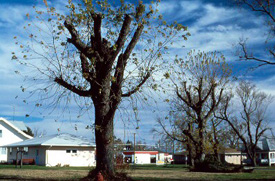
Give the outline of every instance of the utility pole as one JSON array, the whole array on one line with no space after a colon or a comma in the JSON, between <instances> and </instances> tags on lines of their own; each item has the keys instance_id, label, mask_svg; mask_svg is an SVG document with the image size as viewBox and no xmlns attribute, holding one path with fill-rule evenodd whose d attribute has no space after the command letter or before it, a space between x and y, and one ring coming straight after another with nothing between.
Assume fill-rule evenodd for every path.
<instances>
[{"instance_id":1,"label":"utility pole","mask_svg":"<svg viewBox=\"0 0 275 181\"><path fill-rule=\"evenodd\" d=\"M168 149L167 140L165 140L165 148L166 146L165 150L167 154L168 153Z\"/></svg>"},{"instance_id":2,"label":"utility pole","mask_svg":"<svg viewBox=\"0 0 275 181\"><path fill-rule=\"evenodd\" d=\"M136 142L135 137L136 133L134 133L134 163L135 165L135 160L136 160L135 156L136 146Z\"/></svg>"},{"instance_id":3,"label":"utility pole","mask_svg":"<svg viewBox=\"0 0 275 181\"><path fill-rule=\"evenodd\" d=\"M175 140L173 138L173 149L172 154L174 160L174 156L175 144Z\"/></svg>"},{"instance_id":4,"label":"utility pole","mask_svg":"<svg viewBox=\"0 0 275 181\"><path fill-rule=\"evenodd\" d=\"M124 143L126 143L125 134L126 136L125 131L125 122L123 120L124 126L124 141L123 139Z\"/></svg>"}]
</instances>

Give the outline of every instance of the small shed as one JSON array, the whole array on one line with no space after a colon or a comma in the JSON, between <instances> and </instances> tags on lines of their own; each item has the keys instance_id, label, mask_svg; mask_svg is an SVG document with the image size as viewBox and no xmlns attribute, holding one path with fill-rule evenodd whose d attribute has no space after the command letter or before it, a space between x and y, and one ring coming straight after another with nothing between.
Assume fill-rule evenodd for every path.
<instances>
[{"instance_id":1,"label":"small shed","mask_svg":"<svg viewBox=\"0 0 275 181\"><path fill-rule=\"evenodd\" d=\"M29 162L33 162L29 160L33 160L36 165L51 166L95 166L95 151L96 145L92 144L86 139L72 135L68 134L58 134L54 135L47 136L39 137L7 145L8 149L8 162L14 162L16 159L20 150L24 150L23 158L23 163L25 159Z\"/></svg>"}]
</instances>

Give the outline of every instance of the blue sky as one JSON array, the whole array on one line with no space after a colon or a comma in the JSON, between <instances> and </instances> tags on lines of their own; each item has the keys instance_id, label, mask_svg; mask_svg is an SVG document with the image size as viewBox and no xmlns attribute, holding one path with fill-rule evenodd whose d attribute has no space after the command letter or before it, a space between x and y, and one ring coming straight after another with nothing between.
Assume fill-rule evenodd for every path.
<instances>
[{"instance_id":1,"label":"blue sky","mask_svg":"<svg viewBox=\"0 0 275 181\"><path fill-rule=\"evenodd\" d=\"M246 9L236 7L227 0L222 1L218 0L163 0L159 6L165 20L170 21L177 21L188 27L191 37L184 43L185 48L174 47L171 51L171 54L178 54L183 57L192 49L207 51L219 51L224 54L228 62L232 66L234 74L237 77L251 80L262 90L275 95L275 78L274 74L275 66L266 66L250 72L249 68L255 67L256 63L242 62L238 61L238 56L235 55L235 48L233 45L238 43L239 38L248 38L249 47L258 55L262 57L266 56L264 50L266 37L267 27L263 26L265 19L260 15ZM76 105L71 105L71 110L64 115L60 115L58 111L51 114L45 113L45 111L35 108L31 103L26 105L21 100L28 95L21 92L20 86L26 84L20 76L13 72L22 68L15 62L11 60L11 52L19 51L19 47L14 44L13 36L22 37L22 27L29 21L25 15L31 11L33 5L39 6L43 6L42 1L34 0L0 0L0 75L0 81L1 85L0 94L0 116L12 120L22 120L29 126L34 129L46 130L47 134L57 133L57 128L66 133L78 134L83 136L92 137L92 131L85 129L86 125L91 124L89 120L93 114L92 110L89 116L87 115L77 118L77 109ZM137 139L149 143L154 143L155 139L152 135L151 130L156 123L157 116L166 116L169 106L157 98L159 104L152 106L139 106L139 112L138 117L140 121L138 125L131 117L129 122L127 115L121 109L117 114L115 121L115 132L118 137L124 138L124 127L126 140L129 139L133 140L133 133L137 132ZM51 1L52 5L60 7L65 5L58 0ZM275 126L275 120L272 120L271 126ZM136 125L140 127L140 130L135 130ZM24 117L27 113L31 117ZM275 104L272 104L273 108L275 108ZM16 95L20 97L15 99ZM275 115L270 116L275 118Z\"/></svg>"}]
</instances>

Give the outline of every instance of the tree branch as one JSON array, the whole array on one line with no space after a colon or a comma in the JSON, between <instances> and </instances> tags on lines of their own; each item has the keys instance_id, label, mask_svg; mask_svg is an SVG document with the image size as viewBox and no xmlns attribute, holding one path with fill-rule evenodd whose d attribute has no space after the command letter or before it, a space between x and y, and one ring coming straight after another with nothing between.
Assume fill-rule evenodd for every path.
<instances>
[{"instance_id":1,"label":"tree branch","mask_svg":"<svg viewBox=\"0 0 275 181\"><path fill-rule=\"evenodd\" d=\"M94 37L95 41L98 46L97 47L101 48L102 41L101 32L102 16L102 14L101 13L95 14L97 13L91 13L91 15L94 21Z\"/></svg>"},{"instance_id":2,"label":"tree branch","mask_svg":"<svg viewBox=\"0 0 275 181\"><path fill-rule=\"evenodd\" d=\"M139 24L135 32L133 37L132 38L125 51L123 55L123 60L126 61L127 61L132 51L136 45L136 44L138 41L144 28L144 25L143 24Z\"/></svg>"},{"instance_id":3,"label":"tree branch","mask_svg":"<svg viewBox=\"0 0 275 181\"><path fill-rule=\"evenodd\" d=\"M91 93L90 91L82 90L76 87L75 86L70 84L65 81L60 77L61 78L56 77L54 80L54 82L55 82L65 88L79 95L80 96L87 97L91 97Z\"/></svg>"},{"instance_id":4,"label":"tree branch","mask_svg":"<svg viewBox=\"0 0 275 181\"><path fill-rule=\"evenodd\" d=\"M192 103L191 98L190 92L187 90L186 82L183 82L183 85L184 91L187 97L187 99L184 98L180 93L177 85L175 83L176 87L176 93L178 97L181 100L190 107L194 110L195 108Z\"/></svg>"},{"instance_id":5,"label":"tree branch","mask_svg":"<svg viewBox=\"0 0 275 181\"><path fill-rule=\"evenodd\" d=\"M67 29L71 35L71 36L72 37L67 39L68 42L73 44L79 51L85 54L85 56L90 58L90 55L88 53L89 48L86 44L81 41L78 34L76 30L70 21L67 19L64 23L64 25Z\"/></svg>"},{"instance_id":6,"label":"tree branch","mask_svg":"<svg viewBox=\"0 0 275 181\"><path fill-rule=\"evenodd\" d=\"M269 64L271 65L275 65L275 62L274 62L267 60L261 59L253 56L249 56L246 50L245 43L241 42L239 44L241 47L244 54L244 57L239 57L241 58L245 58L247 60L253 60L263 63L263 65Z\"/></svg>"},{"instance_id":7,"label":"tree branch","mask_svg":"<svg viewBox=\"0 0 275 181\"><path fill-rule=\"evenodd\" d=\"M137 92L148 79L151 75L152 74L148 71L147 73L143 78L139 84L132 90L126 93L122 94L122 97L128 97Z\"/></svg>"},{"instance_id":8,"label":"tree branch","mask_svg":"<svg viewBox=\"0 0 275 181\"><path fill-rule=\"evenodd\" d=\"M113 56L113 58L115 58L121 50L126 40L126 38L130 30L130 27L132 19L130 16L131 15L126 14L124 19L123 24L120 31L119 36L114 46L115 46L115 50Z\"/></svg>"}]
</instances>

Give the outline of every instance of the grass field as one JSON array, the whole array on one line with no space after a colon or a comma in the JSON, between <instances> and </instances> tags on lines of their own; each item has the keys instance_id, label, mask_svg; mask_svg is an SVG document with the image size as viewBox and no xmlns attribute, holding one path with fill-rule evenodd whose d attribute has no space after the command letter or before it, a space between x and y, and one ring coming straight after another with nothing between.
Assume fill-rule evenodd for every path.
<instances>
[{"instance_id":1,"label":"grass field","mask_svg":"<svg viewBox=\"0 0 275 181\"><path fill-rule=\"evenodd\" d=\"M271 167L256 169L251 173L211 173L193 172L189 172L188 168L184 165L169 165L165 166L147 165L136 165L129 168L130 169L125 170L133 179L138 181L140 180L158 181L162 181L193 180L275 180L275 168ZM83 167L53 167L31 166L25 166L24 165L22 169L13 167L12 165L0 165L0 179L21 179L44 180L78 180L86 176L91 168Z\"/></svg>"}]
</instances>

